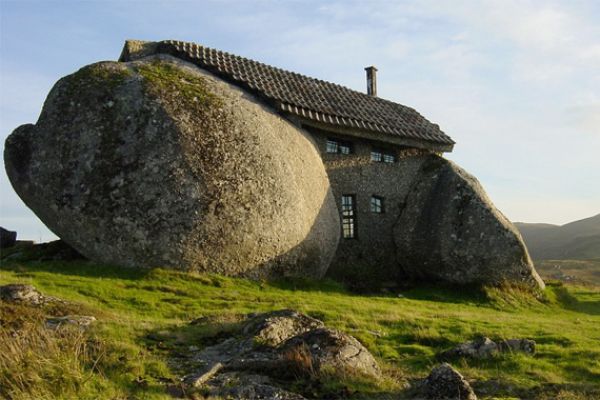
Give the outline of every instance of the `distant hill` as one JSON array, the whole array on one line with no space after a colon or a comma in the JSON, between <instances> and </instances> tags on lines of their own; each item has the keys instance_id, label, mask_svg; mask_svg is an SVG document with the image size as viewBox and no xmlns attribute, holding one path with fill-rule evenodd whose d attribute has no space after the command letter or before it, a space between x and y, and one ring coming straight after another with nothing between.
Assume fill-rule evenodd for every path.
<instances>
[{"instance_id":1,"label":"distant hill","mask_svg":"<svg viewBox=\"0 0 600 400\"><path fill-rule=\"evenodd\" d=\"M562 225L557 225L538 223L528 223L516 222L515 226L519 229L528 248L532 258L537 260L560 259L587 259L600 258L600 213L599 215Z\"/></svg>"}]
</instances>

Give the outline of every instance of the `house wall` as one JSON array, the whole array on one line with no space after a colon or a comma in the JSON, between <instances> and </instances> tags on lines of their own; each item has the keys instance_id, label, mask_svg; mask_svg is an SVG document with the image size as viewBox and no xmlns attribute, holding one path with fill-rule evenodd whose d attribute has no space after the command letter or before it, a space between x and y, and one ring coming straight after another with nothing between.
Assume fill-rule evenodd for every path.
<instances>
[{"instance_id":1,"label":"house wall","mask_svg":"<svg viewBox=\"0 0 600 400\"><path fill-rule=\"evenodd\" d=\"M309 127L303 127L311 133L323 158L340 216L342 195L356 195L356 223L357 237L353 239L340 239L337 251L328 272L330 277L344 281L358 288L394 284L402 280L403 276L398 266L393 236L393 226L399 216L403 202L425 158L429 151L391 146L378 142L336 134ZM343 140L352 143L353 153L348 155L326 153L326 142L328 138ZM381 148L395 152L397 162L393 163L371 162L370 157L372 148ZM370 202L373 195L383 197L385 210L383 214L371 213Z\"/></svg>"}]
</instances>

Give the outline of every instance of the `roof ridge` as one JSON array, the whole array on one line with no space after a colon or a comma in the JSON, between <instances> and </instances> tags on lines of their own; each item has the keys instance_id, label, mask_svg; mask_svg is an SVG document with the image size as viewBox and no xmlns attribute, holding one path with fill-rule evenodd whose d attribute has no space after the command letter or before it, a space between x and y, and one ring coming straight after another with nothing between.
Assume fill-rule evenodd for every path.
<instances>
[{"instance_id":1,"label":"roof ridge","mask_svg":"<svg viewBox=\"0 0 600 400\"><path fill-rule=\"evenodd\" d=\"M414 108L352 89L346 86L267 64L253 59L192 42L173 40L164 40L159 42L148 43L150 54L165 53L191 62L202 68L212 71L224 79L249 90L273 105L281 112L296 115L306 123L316 122L340 127L353 128L375 134L379 140L419 147L431 148L437 151L451 151L454 141L441 130L438 125L430 122Z\"/></svg>"}]
</instances>

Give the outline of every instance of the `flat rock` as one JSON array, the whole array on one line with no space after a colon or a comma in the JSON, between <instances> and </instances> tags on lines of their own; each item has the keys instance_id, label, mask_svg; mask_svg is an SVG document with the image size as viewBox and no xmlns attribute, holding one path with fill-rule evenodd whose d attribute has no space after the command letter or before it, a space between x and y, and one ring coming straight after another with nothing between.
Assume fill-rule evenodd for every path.
<instances>
[{"instance_id":1,"label":"flat rock","mask_svg":"<svg viewBox=\"0 0 600 400\"><path fill-rule=\"evenodd\" d=\"M252 335L255 342L271 346L277 346L290 338L311 330L324 327L323 322L319 320L293 310L286 310L288 309L253 315L249 321L243 326L243 333L247 335Z\"/></svg>"},{"instance_id":2,"label":"flat rock","mask_svg":"<svg viewBox=\"0 0 600 400\"><path fill-rule=\"evenodd\" d=\"M278 387L267 377L262 375L248 374L242 374L235 372L231 372L222 374L207 382L206 387L211 396L235 400L305 400L305 397Z\"/></svg>"},{"instance_id":3,"label":"flat rock","mask_svg":"<svg viewBox=\"0 0 600 400\"><path fill-rule=\"evenodd\" d=\"M470 385L459 372L447 363L443 363L432 370L430 374L423 382L421 389L421 394L424 399L440 400L444 399L453 400L478 400Z\"/></svg>"},{"instance_id":4,"label":"flat rock","mask_svg":"<svg viewBox=\"0 0 600 400\"><path fill-rule=\"evenodd\" d=\"M50 317L46 319L46 327L50 329L57 329L63 326L76 326L82 328L86 328L96 322L96 318L92 316L74 315L68 315L66 316L54 317Z\"/></svg>"},{"instance_id":5,"label":"flat rock","mask_svg":"<svg viewBox=\"0 0 600 400\"><path fill-rule=\"evenodd\" d=\"M463 343L449 350L445 351L440 354L440 358L447 359L458 358L462 357L467 358L483 359L488 358L500 353L509 352L521 352L530 354L534 354L536 345L535 341L527 339L515 339L503 340L496 342L487 337Z\"/></svg>"},{"instance_id":6,"label":"flat rock","mask_svg":"<svg viewBox=\"0 0 600 400\"><path fill-rule=\"evenodd\" d=\"M127 63L103 62L87 66L59 81L50 92L37 123L20 126L6 140L4 158L8 177L18 195L54 233L86 257L97 262L124 266L185 268L228 275L262 278L280 276L322 277L335 253L341 230L337 208L321 158L310 135L275 113L248 93L193 65L169 56L162 55Z\"/></svg>"},{"instance_id":7,"label":"flat rock","mask_svg":"<svg viewBox=\"0 0 600 400\"><path fill-rule=\"evenodd\" d=\"M458 284L498 284L508 281L543 288L544 284L536 271L520 234L513 224L495 207L475 177L469 174L452 162L437 156L429 156L414 179L413 186L402 205L402 212L394 226L394 238L399 266L407 277L417 280L435 280Z\"/></svg>"},{"instance_id":8,"label":"flat rock","mask_svg":"<svg viewBox=\"0 0 600 400\"><path fill-rule=\"evenodd\" d=\"M43 303L45 300L44 296L32 285L24 284L10 284L8 285L0 286L0 298L2 301L9 302L29 304L37 305Z\"/></svg>"}]
</instances>

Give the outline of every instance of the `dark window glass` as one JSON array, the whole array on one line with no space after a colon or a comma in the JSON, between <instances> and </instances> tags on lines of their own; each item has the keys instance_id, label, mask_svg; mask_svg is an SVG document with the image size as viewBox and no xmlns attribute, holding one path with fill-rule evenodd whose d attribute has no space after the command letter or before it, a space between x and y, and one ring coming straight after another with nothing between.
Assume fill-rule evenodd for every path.
<instances>
[{"instance_id":1,"label":"dark window glass","mask_svg":"<svg viewBox=\"0 0 600 400\"><path fill-rule=\"evenodd\" d=\"M372 195L370 204L371 208L371 212L376 213L383 213L384 211L384 202L382 197L374 196L373 197Z\"/></svg>"},{"instance_id":2,"label":"dark window glass","mask_svg":"<svg viewBox=\"0 0 600 400\"><path fill-rule=\"evenodd\" d=\"M395 156L392 154L388 153L384 153L383 156L383 162L388 163L394 163L395 161Z\"/></svg>"},{"instance_id":3,"label":"dark window glass","mask_svg":"<svg viewBox=\"0 0 600 400\"><path fill-rule=\"evenodd\" d=\"M329 153L337 153L339 147L338 142L331 140L327 140L326 147L326 152Z\"/></svg>"},{"instance_id":4,"label":"dark window glass","mask_svg":"<svg viewBox=\"0 0 600 400\"><path fill-rule=\"evenodd\" d=\"M327 139L326 146L326 152L329 153L340 154L347 155L352 153L352 146L350 142L345 142L333 139Z\"/></svg>"},{"instance_id":5,"label":"dark window glass","mask_svg":"<svg viewBox=\"0 0 600 400\"><path fill-rule=\"evenodd\" d=\"M397 160L393 152L389 151L385 151L378 149L373 149L371 153L371 161L376 162L393 163Z\"/></svg>"},{"instance_id":6,"label":"dark window glass","mask_svg":"<svg viewBox=\"0 0 600 400\"><path fill-rule=\"evenodd\" d=\"M356 237L356 218L355 195L342 195L342 228L343 238L351 239Z\"/></svg>"}]
</instances>

